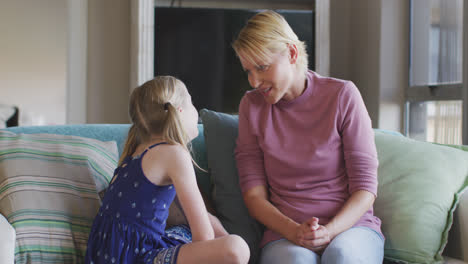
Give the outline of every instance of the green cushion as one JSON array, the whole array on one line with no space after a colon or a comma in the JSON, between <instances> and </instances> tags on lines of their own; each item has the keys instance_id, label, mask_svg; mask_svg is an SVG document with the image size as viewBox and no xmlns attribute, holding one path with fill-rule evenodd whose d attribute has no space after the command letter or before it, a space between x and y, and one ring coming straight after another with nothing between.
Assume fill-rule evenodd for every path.
<instances>
[{"instance_id":1,"label":"green cushion","mask_svg":"<svg viewBox=\"0 0 468 264\"><path fill-rule=\"evenodd\" d=\"M467 187L468 163L468 152L451 147L422 142L376 130L375 137L379 160L378 181L379 179L378 194L374 207L375 213L382 221L382 230L386 238L385 247L385 256L386 260L400 261L404 263L434 263L443 261L441 254L447 242L448 232L452 224L454 211L458 202L458 198L462 190Z\"/></svg>"},{"instance_id":2,"label":"green cushion","mask_svg":"<svg viewBox=\"0 0 468 264\"><path fill-rule=\"evenodd\" d=\"M238 133L238 116L201 109L200 116L203 122L208 164L213 184L213 195L214 205L221 222L228 232L242 236L249 246L251 255L249 263L257 263L259 252L259 245L262 235L262 226L250 216L243 200L239 185L237 170L234 155L235 143Z\"/></svg>"},{"instance_id":3,"label":"green cushion","mask_svg":"<svg viewBox=\"0 0 468 264\"><path fill-rule=\"evenodd\" d=\"M118 152L115 141L105 142L93 139L74 136L43 134L17 134L0 130L0 212L16 230L15 263L83 263L88 236L94 218L100 206L98 192L106 188L117 164Z\"/></svg>"}]
</instances>

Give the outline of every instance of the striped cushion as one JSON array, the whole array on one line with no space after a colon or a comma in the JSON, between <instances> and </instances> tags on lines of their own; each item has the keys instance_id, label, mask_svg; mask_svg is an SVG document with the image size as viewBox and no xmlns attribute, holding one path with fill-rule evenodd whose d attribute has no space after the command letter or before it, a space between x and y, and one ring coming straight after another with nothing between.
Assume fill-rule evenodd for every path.
<instances>
[{"instance_id":1,"label":"striped cushion","mask_svg":"<svg viewBox=\"0 0 468 264\"><path fill-rule=\"evenodd\" d=\"M74 136L43 134L17 134L10 132L0 131L0 211L16 230L15 263L82 263L86 249L87 240L93 219L99 208L100 204L98 192L106 187L111 178L117 163L118 155L116 142L104 142L93 139Z\"/></svg>"}]
</instances>

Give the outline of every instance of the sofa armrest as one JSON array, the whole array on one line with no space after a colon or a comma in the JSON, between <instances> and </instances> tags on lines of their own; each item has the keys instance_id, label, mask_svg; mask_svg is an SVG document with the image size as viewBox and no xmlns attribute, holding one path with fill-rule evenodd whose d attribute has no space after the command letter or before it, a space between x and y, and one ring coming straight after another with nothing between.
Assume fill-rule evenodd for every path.
<instances>
[{"instance_id":1,"label":"sofa armrest","mask_svg":"<svg viewBox=\"0 0 468 264\"><path fill-rule=\"evenodd\" d=\"M445 255L462 260L468 263L468 190L464 190L466 191L461 195L459 203L457 208L454 214L454 219L452 227L449 234L449 239L444 254Z\"/></svg>"},{"instance_id":2,"label":"sofa armrest","mask_svg":"<svg viewBox=\"0 0 468 264\"><path fill-rule=\"evenodd\" d=\"M0 263L13 264L14 262L14 252L15 248L16 234L15 230L9 223L4 216L0 214L0 232L1 236L0 245Z\"/></svg>"}]
</instances>

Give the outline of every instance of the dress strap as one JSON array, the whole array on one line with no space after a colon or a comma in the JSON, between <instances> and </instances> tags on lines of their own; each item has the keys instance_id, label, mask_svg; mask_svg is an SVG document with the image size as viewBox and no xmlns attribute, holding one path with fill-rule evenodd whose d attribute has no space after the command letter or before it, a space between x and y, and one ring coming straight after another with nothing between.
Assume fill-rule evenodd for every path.
<instances>
[{"instance_id":1,"label":"dress strap","mask_svg":"<svg viewBox=\"0 0 468 264\"><path fill-rule=\"evenodd\" d=\"M168 143L166 142L160 142L155 144L154 144L148 147L140 154L136 156L128 156L133 160L138 159L143 157L147 152L149 150L159 145L166 144Z\"/></svg>"},{"instance_id":2,"label":"dress strap","mask_svg":"<svg viewBox=\"0 0 468 264\"><path fill-rule=\"evenodd\" d=\"M148 147L147 149L152 149L152 148L162 144L167 144L167 142L160 142L155 144L154 144Z\"/></svg>"},{"instance_id":3,"label":"dress strap","mask_svg":"<svg viewBox=\"0 0 468 264\"><path fill-rule=\"evenodd\" d=\"M154 144L146 148L138 157L141 158L145 155L148 151L149 150L159 145L166 144L168 143L166 142L161 142Z\"/></svg>"}]
</instances>

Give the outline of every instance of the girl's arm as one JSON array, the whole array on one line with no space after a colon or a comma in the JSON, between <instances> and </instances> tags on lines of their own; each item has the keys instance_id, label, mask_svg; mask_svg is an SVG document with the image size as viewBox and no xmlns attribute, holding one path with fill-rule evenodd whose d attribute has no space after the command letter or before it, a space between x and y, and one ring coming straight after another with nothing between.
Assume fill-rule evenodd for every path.
<instances>
[{"instance_id":1,"label":"girl's arm","mask_svg":"<svg viewBox=\"0 0 468 264\"><path fill-rule=\"evenodd\" d=\"M214 231L211 223L210 218L197 185L196 178L192 163L190 154L186 150L179 146L171 146L168 149L166 158L171 161L167 168L167 174L170 178L176 189L178 198L189 224L192 234L192 241L198 241L208 240L214 238Z\"/></svg>"},{"instance_id":2,"label":"girl's arm","mask_svg":"<svg viewBox=\"0 0 468 264\"><path fill-rule=\"evenodd\" d=\"M169 216L167 222L168 227L176 225L184 224L188 224L187 219L181 207L178 197L176 197L171 205L171 207L169 210ZM205 195L201 192L204 201L208 212L208 216L214 232L216 238L219 237L224 236L229 234L225 229L219 219L215 216L216 213L210 202Z\"/></svg>"},{"instance_id":3,"label":"girl's arm","mask_svg":"<svg viewBox=\"0 0 468 264\"><path fill-rule=\"evenodd\" d=\"M207 196L202 193L201 193L206 207L208 211L210 221L214 230L215 236L215 237L219 237L224 236L229 234L225 229L219 219L215 216L216 212L212 204L208 198Z\"/></svg>"}]
</instances>

